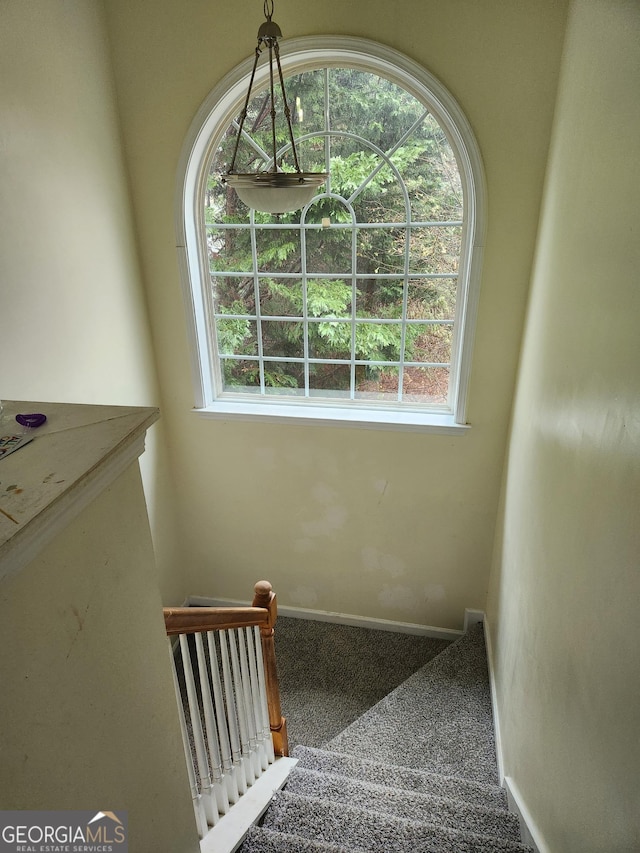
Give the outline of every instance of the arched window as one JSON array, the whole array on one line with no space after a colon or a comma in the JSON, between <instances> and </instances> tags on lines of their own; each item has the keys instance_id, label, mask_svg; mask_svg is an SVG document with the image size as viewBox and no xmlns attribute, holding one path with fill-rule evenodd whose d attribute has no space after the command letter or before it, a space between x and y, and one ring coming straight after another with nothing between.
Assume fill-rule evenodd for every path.
<instances>
[{"instance_id":1,"label":"arched window","mask_svg":"<svg viewBox=\"0 0 640 853\"><path fill-rule=\"evenodd\" d=\"M281 43L281 55L301 169L330 172L327 182L304 209L278 216L249 210L219 178L229 168L238 130L238 119L248 84L249 60L226 78L210 95L195 120L184 148L179 177L178 246L182 261L192 344L197 408L211 415L331 420L363 425L452 430L466 423L465 407L482 242L484 200L482 166L472 132L452 97L428 72L396 52L364 40L333 37L329 40L310 38ZM270 167L270 126L265 65L258 72L236 160L236 171L257 171ZM284 126L280 155L286 169L290 146Z\"/></svg>"}]
</instances>

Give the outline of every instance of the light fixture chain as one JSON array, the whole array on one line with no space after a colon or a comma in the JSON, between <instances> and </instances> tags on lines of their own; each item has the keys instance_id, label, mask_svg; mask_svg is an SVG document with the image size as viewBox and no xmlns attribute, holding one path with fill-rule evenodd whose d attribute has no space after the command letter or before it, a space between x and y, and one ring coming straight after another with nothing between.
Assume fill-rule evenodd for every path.
<instances>
[{"instance_id":1,"label":"light fixture chain","mask_svg":"<svg viewBox=\"0 0 640 853\"><path fill-rule=\"evenodd\" d=\"M300 173L301 171L298 160L297 150L295 144L291 118L291 114L286 95L282 70L280 60L279 44L276 39L274 46L274 50L284 105L284 111L287 121L288 128L296 172Z\"/></svg>"},{"instance_id":2,"label":"light fixture chain","mask_svg":"<svg viewBox=\"0 0 640 853\"><path fill-rule=\"evenodd\" d=\"M275 214L297 210L310 202L317 188L326 182L327 173L302 173L300 166L293 131L291 111L287 98L281 64L278 39L282 37L281 29L272 19L274 5L273 0L264 0L264 12L266 19L258 31L258 42L246 97L240 119L230 168L222 177L222 181L235 189L237 195L249 208ZM264 47L268 47L269 61L269 86L272 151L272 161L270 170L244 173L238 173L235 169L240 140L243 135L259 58ZM276 124L275 75L273 65L274 53L276 61L284 111L295 169L294 173L279 171L277 158L278 154ZM257 129L265 114L266 98L252 132ZM264 159L268 156L265 150Z\"/></svg>"},{"instance_id":3,"label":"light fixture chain","mask_svg":"<svg viewBox=\"0 0 640 853\"><path fill-rule=\"evenodd\" d=\"M273 65L273 45L271 41L269 43L269 62L270 84L271 108L271 122L273 158L271 172L278 172L277 163L276 116ZM277 40L274 42L276 50L277 57Z\"/></svg>"},{"instance_id":4,"label":"light fixture chain","mask_svg":"<svg viewBox=\"0 0 640 853\"><path fill-rule=\"evenodd\" d=\"M242 112L230 167L228 171L231 173L234 171L236 158L241 137L245 121L247 116L249 103L258 62L261 54L261 42L260 39L255 50L255 57L248 88L247 94Z\"/></svg>"}]
</instances>

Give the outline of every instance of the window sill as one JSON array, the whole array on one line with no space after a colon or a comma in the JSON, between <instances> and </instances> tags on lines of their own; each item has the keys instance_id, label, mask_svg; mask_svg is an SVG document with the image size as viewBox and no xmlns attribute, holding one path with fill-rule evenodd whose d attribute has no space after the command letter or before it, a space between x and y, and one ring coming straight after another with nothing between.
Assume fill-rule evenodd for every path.
<instances>
[{"instance_id":1,"label":"window sill","mask_svg":"<svg viewBox=\"0 0 640 853\"><path fill-rule=\"evenodd\" d=\"M239 400L218 400L206 407L193 409L195 413L203 417L227 420L254 421L265 423L309 424L315 426L336 426L346 428L409 431L453 435L461 435L470 429L469 425L455 423L453 414L447 413L423 412L416 410L401 411L369 408L353 408L324 405L295 405L283 403L257 403Z\"/></svg>"}]
</instances>

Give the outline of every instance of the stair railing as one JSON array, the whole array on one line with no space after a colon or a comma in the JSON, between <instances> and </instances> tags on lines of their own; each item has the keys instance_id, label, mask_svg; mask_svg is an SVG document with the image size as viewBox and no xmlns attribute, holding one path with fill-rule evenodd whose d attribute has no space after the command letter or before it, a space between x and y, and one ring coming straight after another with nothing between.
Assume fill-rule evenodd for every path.
<instances>
[{"instance_id":1,"label":"stair railing","mask_svg":"<svg viewBox=\"0 0 640 853\"><path fill-rule=\"evenodd\" d=\"M281 710L275 654L274 631L277 614L277 600L269 581L260 581L256 585L251 607L194 607L164 608L165 629L171 645L174 683L191 792L199 835L202 839L230 809L278 756L288 756L287 726Z\"/></svg>"}]
</instances>

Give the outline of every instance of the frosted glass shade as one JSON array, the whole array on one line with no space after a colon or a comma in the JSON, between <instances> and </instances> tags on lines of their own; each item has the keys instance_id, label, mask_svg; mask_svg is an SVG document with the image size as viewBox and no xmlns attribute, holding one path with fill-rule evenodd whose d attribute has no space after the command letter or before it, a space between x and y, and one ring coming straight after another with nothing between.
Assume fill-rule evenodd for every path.
<instances>
[{"instance_id":1,"label":"frosted glass shade","mask_svg":"<svg viewBox=\"0 0 640 853\"><path fill-rule=\"evenodd\" d=\"M289 212L302 208L313 198L319 186L323 184L328 176L326 173L261 173L227 174L223 180L234 188L241 201L250 208L263 212L275 214Z\"/></svg>"}]
</instances>

